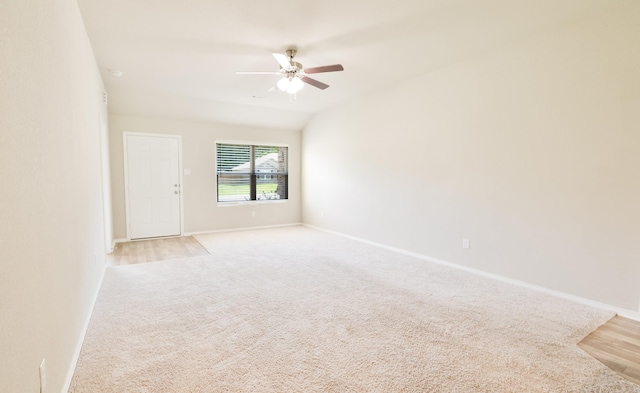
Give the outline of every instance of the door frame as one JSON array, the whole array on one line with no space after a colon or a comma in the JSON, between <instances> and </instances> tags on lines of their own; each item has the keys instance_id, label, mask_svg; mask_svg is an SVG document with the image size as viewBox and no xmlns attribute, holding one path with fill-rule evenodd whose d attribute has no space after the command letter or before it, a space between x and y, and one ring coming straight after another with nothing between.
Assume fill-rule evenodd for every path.
<instances>
[{"instance_id":1,"label":"door frame","mask_svg":"<svg viewBox=\"0 0 640 393\"><path fill-rule=\"evenodd\" d=\"M130 226L130 217L129 208L130 204L129 195L129 182L128 155L127 142L128 136L159 137L176 139L178 143L178 158L180 191L179 196L180 232L180 236L184 236L184 216L183 195L184 191L182 155L182 140L181 135L169 134L147 133L124 131L123 134L123 149L124 169L125 201L126 227L127 241L131 241Z\"/></svg>"}]
</instances>

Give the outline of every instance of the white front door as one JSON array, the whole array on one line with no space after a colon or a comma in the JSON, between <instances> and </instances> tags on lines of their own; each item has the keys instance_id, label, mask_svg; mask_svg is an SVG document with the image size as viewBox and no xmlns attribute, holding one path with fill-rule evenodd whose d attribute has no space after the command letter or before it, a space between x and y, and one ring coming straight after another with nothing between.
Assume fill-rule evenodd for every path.
<instances>
[{"instance_id":1,"label":"white front door","mask_svg":"<svg viewBox=\"0 0 640 393\"><path fill-rule=\"evenodd\" d=\"M180 152L180 144L179 137L173 136L131 134L125 133L124 137L127 198L128 235L130 239L135 239L177 235L181 235L181 217Z\"/></svg>"}]
</instances>

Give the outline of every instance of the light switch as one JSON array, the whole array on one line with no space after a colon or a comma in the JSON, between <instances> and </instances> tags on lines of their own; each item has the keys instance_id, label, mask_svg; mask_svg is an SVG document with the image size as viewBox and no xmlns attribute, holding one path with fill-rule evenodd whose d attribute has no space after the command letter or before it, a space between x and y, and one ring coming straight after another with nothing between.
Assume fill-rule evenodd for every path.
<instances>
[{"instance_id":1,"label":"light switch","mask_svg":"<svg viewBox=\"0 0 640 393\"><path fill-rule=\"evenodd\" d=\"M184 169L184 175L190 175L191 173L191 169Z\"/></svg>"}]
</instances>

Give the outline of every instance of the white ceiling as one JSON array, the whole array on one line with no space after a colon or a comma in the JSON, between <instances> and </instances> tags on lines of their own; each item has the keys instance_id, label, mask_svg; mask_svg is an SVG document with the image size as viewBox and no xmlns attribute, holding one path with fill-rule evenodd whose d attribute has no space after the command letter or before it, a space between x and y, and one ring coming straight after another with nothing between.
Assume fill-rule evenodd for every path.
<instances>
[{"instance_id":1,"label":"white ceiling","mask_svg":"<svg viewBox=\"0 0 640 393\"><path fill-rule=\"evenodd\" d=\"M606 10L629 1L620 0L278 0L77 0L109 95L109 112L294 129L301 129L314 113L342 102L388 88L392 85L503 46L512 44L532 34L555 28ZM280 77L273 75L236 75L234 71L277 71L279 67L271 52L283 53L289 47L298 48L297 61L308 67L340 63L346 68L343 72L316 74L315 78L332 86L323 91L307 85L290 104L288 94L278 91L268 91ZM120 70L125 74L119 79L109 73L110 69Z\"/></svg>"}]
</instances>

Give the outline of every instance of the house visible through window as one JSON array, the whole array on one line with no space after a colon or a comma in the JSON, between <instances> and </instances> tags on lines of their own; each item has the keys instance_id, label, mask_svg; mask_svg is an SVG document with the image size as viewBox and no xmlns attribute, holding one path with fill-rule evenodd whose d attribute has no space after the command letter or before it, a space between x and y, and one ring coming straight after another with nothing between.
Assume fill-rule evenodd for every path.
<instances>
[{"instance_id":1,"label":"house visible through window","mask_svg":"<svg viewBox=\"0 0 640 393\"><path fill-rule=\"evenodd\" d=\"M279 146L264 146L229 144L217 144L217 202L231 202L265 200L281 200L288 199L288 148Z\"/></svg>"}]
</instances>

